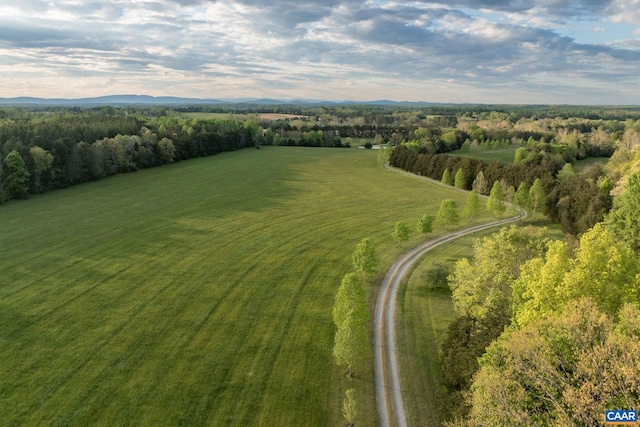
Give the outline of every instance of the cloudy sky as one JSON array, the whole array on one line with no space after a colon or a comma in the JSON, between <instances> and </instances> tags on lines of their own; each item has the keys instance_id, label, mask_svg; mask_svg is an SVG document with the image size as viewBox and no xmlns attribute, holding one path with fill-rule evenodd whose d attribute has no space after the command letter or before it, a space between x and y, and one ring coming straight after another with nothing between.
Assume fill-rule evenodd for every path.
<instances>
[{"instance_id":1,"label":"cloudy sky","mask_svg":"<svg viewBox=\"0 0 640 427\"><path fill-rule=\"evenodd\" d=\"M32 96L50 98L74 98L115 94L139 94L210 98L264 97L286 99L369 100L383 99L442 102L602 104L640 104L640 0L439 0L427 1L283 0L271 1L247 0L0 0L0 97Z\"/></svg>"}]
</instances>

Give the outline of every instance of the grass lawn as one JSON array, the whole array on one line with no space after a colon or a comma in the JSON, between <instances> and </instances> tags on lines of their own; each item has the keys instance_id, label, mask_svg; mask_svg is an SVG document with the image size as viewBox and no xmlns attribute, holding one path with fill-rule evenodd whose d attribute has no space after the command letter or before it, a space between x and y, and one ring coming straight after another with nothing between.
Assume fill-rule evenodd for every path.
<instances>
[{"instance_id":1,"label":"grass lawn","mask_svg":"<svg viewBox=\"0 0 640 427\"><path fill-rule=\"evenodd\" d=\"M575 172L581 172L587 167L594 164L600 164L605 165L610 159L607 157L590 157L585 159L576 161L573 167Z\"/></svg>"},{"instance_id":2,"label":"grass lawn","mask_svg":"<svg viewBox=\"0 0 640 427\"><path fill-rule=\"evenodd\" d=\"M345 388L355 387L359 406L358 425L376 426L372 363L356 368L356 379L347 381L331 357L334 331L331 315L334 295L343 275L351 269L351 253L360 238L370 237L378 249L384 270L399 254L390 237L395 221L404 220L412 227L423 213L435 214L442 197L464 202L465 195L378 167L375 152L360 150L267 147L260 150L243 150L118 176L0 206L0 412L3 426L21 425L190 425L326 426L342 424L341 406ZM405 247L411 247L423 239L415 233Z\"/></svg>"},{"instance_id":3,"label":"grass lawn","mask_svg":"<svg viewBox=\"0 0 640 427\"><path fill-rule=\"evenodd\" d=\"M459 150L452 151L446 154L457 156L477 158L489 162L498 161L503 164L508 164L513 163L515 157L515 153L518 147L509 147L509 148L490 150L485 150L471 151L463 152Z\"/></svg>"}]
</instances>

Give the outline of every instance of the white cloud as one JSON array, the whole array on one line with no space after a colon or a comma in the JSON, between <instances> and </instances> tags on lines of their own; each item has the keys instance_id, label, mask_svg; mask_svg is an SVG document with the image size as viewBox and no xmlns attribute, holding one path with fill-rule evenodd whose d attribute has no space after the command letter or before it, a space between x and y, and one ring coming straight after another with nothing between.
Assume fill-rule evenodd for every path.
<instances>
[{"instance_id":1,"label":"white cloud","mask_svg":"<svg viewBox=\"0 0 640 427\"><path fill-rule=\"evenodd\" d=\"M620 23L630 23L640 26L640 0L613 0L607 10L612 15L608 18L611 22Z\"/></svg>"},{"instance_id":2,"label":"white cloud","mask_svg":"<svg viewBox=\"0 0 640 427\"><path fill-rule=\"evenodd\" d=\"M597 44L581 44L561 35L568 25L561 14L591 19L588 14L603 11L607 3L591 0L565 2L558 0L519 1L461 0L451 2L366 2L327 0L261 2L257 0L171 0L53 1L25 0L12 6L0 5L0 96L84 96L111 93L135 93L206 97L263 96L293 98L373 99L378 98L468 102L495 102L499 99L516 103L538 98L538 90L547 90L556 82L567 91L572 87L583 98L594 94L593 102L605 101L599 88L608 86L614 100L621 94L630 99L629 83L638 83L640 57L638 41L631 38ZM613 22L634 22L639 22L640 0L613 0L606 10ZM509 87L509 96L500 93Z\"/></svg>"}]
</instances>

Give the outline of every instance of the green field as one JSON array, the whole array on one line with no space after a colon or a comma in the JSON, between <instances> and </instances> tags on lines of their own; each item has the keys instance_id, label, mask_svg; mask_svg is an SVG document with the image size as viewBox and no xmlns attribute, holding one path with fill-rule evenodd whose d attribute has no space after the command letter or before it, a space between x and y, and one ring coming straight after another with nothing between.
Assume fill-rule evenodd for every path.
<instances>
[{"instance_id":1,"label":"green field","mask_svg":"<svg viewBox=\"0 0 640 427\"><path fill-rule=\"evenodd\" d=\"M508 148L491 150L486 150L468 151L464 152L459 150L452 151L447 154L454 156L470 157L480 159L489 162L498 161L503 164L512 164L515 158L515 153L518 147L513 146Z\"/></svg>"},{"instance_id":2,"label":"green field","mask_svg":"<svg viewBox=\"0 0 640 427\"><path fill-rule=\"evenodd\" d=\"M243 150L118 176L0 206L0 410L3 425L266 425L338 425L342 423L341 406L345 388L355 387L359 404L358 425L376 425L372 364L358 368L354 381L345 380L331 357L334 330L331 314L334 295L343 275L350 270L350 256L358 240L369 236L378 248L385 269L399 254L390 237L395 221L406 220L412 230L419 215L436 212L440 198L448 197L463 202L465 195L380 168L372 151L272 147L259 150ZM405 249L423 239L414 232Z\"/></svg>"},{"instance_id":3,"label":"green field","mask_svg":"<svg viewBox=\"0 0 640 427\"><path fill-rule=\"evenodd\" d=\"M599 164L604 166L610 159L607 157L590 157L585 159L576 161L573 167L575 172L580 172L587 168L587 167L592 165Z\"/></svg>"}]
</instances>

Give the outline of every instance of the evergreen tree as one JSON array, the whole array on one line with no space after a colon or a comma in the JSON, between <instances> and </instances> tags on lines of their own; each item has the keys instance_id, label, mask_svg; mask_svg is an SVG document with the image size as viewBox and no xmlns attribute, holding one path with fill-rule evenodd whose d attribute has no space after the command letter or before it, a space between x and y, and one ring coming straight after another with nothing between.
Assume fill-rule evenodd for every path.
<instances>
[{"instance_id":1,"label":"evergreen tree","mask_svg":"<svg viewBox=\"0 0 640 427\"><path fill-rule=\"evenodd\" d=\"M452 185L452 181L450 172L448 168L444 170L441 180L442 183L448 185Z\"/></svg>"},{"instance_id":2,"label":"evergreen tree","mask_svg":"<svg viewBox=\"0 0 640 427\"><path fill-rule=\"evenodd\" d=\"M466 177L463 169L459 168L455 175L455 186L456 188L465 189L466 185Z\"/></svg>"}]
</instances>

